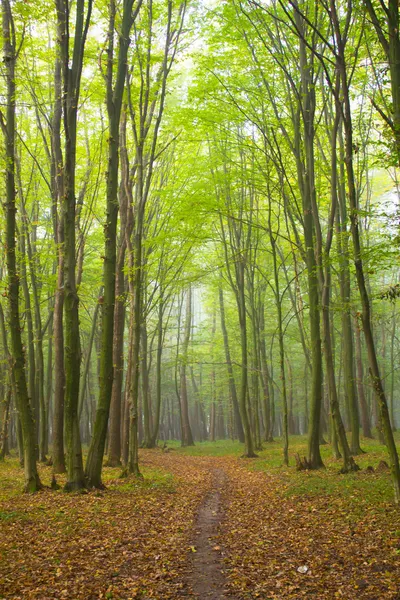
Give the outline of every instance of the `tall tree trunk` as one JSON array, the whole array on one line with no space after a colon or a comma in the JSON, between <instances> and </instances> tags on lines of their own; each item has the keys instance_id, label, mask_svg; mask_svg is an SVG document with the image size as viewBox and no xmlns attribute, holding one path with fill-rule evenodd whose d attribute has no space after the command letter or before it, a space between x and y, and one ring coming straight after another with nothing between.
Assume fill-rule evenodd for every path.
<instances>
[{"instance_id":1,"label":"tall tree trunk","mask_svg":"<svg viewBox=\"0 0 400 600\"><path fill-rule=\"evenodd\" d=\"M79 419L80 421L83 411L85 398L87 394L87 382L89 374L90 369L92 352L94 340L97 332L97 322L99 310L101 305L99 300L94 310L92 321L91 331L86 349L86 355L82 372L81 377L79 394L78 411Z\"/></svg>"},{"instance_id":2,"label":"tall tree trunk","mask_svg":"<svg viewBox=\"0 0 400 600\"><path fill-rule=\"evenodd\" d=\"M11 402L13 393L15 394L15 382L13 370L13 361L9 349L6 322L2 306L0 302L0 337L6 360L6 367L4 376L5 384L2 388L3 396L2 405L4 406L0 412L2 415L2 427L0 433L0 460L3 460L8 452L8 444Z\"/></svg>"},{"instance_id":3,"label":"tall tree trunk","mask_svg":"<svg viewBox=\"0 0 400 600\"><path fill-rule=\"evenodd\" d=\"M28 492L34 492L41 488L41 483L38 475L36 461L36 437L33 417L29 401L28 391L25 373L25 363L21 332L21 325L19 311L19 275L17 270L16 251L16 197L15 174L15 109L16 87L15 83L16 47L15 30L11 8L9 0L2 0L3 53L6 76L6 122L1 121L4 136L6 159L5 163L6 179L6 256L8 280L8 287L7 292L9 308L9 319L11 343L11 351L15 384L15 396L17 408L22 430L24 457L25 489Z\"/></svg>"},{"instance_id":4,"label":"tall tree trunk","mask_svg":"<svg viewBox=\"0 0 400 600\"><path fill-rule=\"evenodd\" d=\"M2 414L1 428L0 433L0 461L4 461L5 457L8 452L8 440L9 436L8 434L9 430L10 410L12 395L12 388L9 380L6 387L4 390Z\"/></svg>"},{"instance_id":5,"label":"tall tree trunk","mask_svg":"<svg viewBox=\"0 0 400 600\"><path fill-rule=\"evenodd\" d=\"M356 357L357 381L358 395L361 413L361 424L364 437L373 438L369 413L369 410L365 394L364 383L364 377L362 357L360 324L356 315L354 321L355 338L356 344L355 343Z\"/></svg>"},{"instance_id":6,"label":"tall tree trunk","mask_svg":"<svg viewBox=\"0 0 400 600\"><path fill-rule=\"evenodd\" d=\"M260 424L260 411L259 402L260 398L259 387L259 375L260 371L258 339L257 333L259 325L258 321L253 276L252 277L249 287L250 305L250 309L252 332L252 366L251 389L251 394L254 406L254 436L255 448L257 451L262 450Z\"/></svg>"},{"instance_id":7,"label":"tall tree trunk","mask_svg":"<svg viewBox=\"0 0 400 600\"><path fill-rule=\"evenodd\" d=\"M241 349L241 376L239 400L239 405L245 440L245 457L252 458L256 456L254 451L253 436L251 429L251 422L249 417L249 413L246 401L247 396L248 378L248 353L247 334L246 311L245 286L245 268L243 262L243 258L240 258L237 266L237 291L236 298L238 307L240 331Z\"/></svg>"},{"instance_id":8,"label":"tall tree trunk","mask_svg":"<svg viewBox=\"0 0 400 600\"><path fill-rule=\"evenodd\" d=\"M48 420L46 428L45 453L48 454L49 450L49 426L51 414L50 413L50 409L52 404L53 392L53 313L51 313L49 321L48 330L48 343L47 362L46 385L46 391L45 398L47 418ZM53 307L51 305L50 309L51 311Z\"/></svg>"},{"instance_id":9,"label":"tall tree trunk","mask_svg":"<svg viewBox=\"0 0 400 600\"><path fill-rule=\"evenodd\" d=\"M311 346L311 362L312 366L311 383L311 393L309 415L308 459L313 468L320 468L323 464L319 448L320 438L320 425L322 405L322 365L320 319L319 302L317 268L315 257L311 203L308 196L313 192L308 188L304 195L303 204L305 243L307 250L307 267L309 298L309 311Z\"/></svg>"},{"instance_id":10,"label":"tall tree trunk","mask_svg":"<svg viewBox=\"0 0 400 600\"><path fill-rule=\"evenodd\" d=\"M56 0L58 28L60 35L59 40L62 64L63 82L63 112L65 143L64 176L64 195L62 203L64 222L64 298L65 324L65 407L65 435L67 454L67 481L65 489L69 491L81 489L86 485L83 468L82 452L79 427L78 410L81 353L80 342L79 311L79 298L77 293L75 272L76 262L75 233L76 200L75 193L76 142L77 138L77 115L79 103L80 86L85 44L91 16L92 0L88 0L87 14L85 18L85 0L77 0L72 58L70 55L69 0Z\"/></svg>"},{"instance_id":11,"label":"tall tree trunk","mask_svg":"<svg viewBox=\"0 0 400 600\"><path fill-rule=\"evenodd\" d=\"M219 300L220 310L221 326L223 337L225 354L228 374L230 396L232 401L234 413L235 428L238 438L241 443L245 442L243 427L240 413L236 387L230 351L228 334L225 315L224 297L222 288L220 286L219 291Z\"/></svg>"},{"instance_id":12,"label":"tall tree trunk","mask_svg":"<svg viewBox=\"0 0 400 600\"><path fill-rule=\"evenodd\" d=\"M114 316L113 362L114 366L114 371L110 412L109 434L108 455L107 466L114 466L121 465L121 426L122 404L122 394L124 359L124 335L125 315L126 311L124 294L125 290L124 277L124 267L126 243L124 241L119 250L119 254L116 281L116 304Z\"/></svg>"},{"instance_id":13,"label":"tall tree trunk","mask_svg":"<svg viewBox=\"0 0 400 600\"><path fill-rule=\"evenodd\" d=\"M143 447L147 448L151 445L152 429L151 393L149 380L148 357L148 345L147 326L145 320L141 327L141 371L142 389L143 411L143 426L144 424Z\"/></svg>"},{"instance_id":14,"label":"tall tree trunk","mask_svg":"<svg viewBox=\"0 0 400 600\"><path fill-rule=\"evenodd\" d=\"M297 149L298 175L302 195L304 234L308 283L312 373L310 410L309 415L308 460L311 467L316 469L323 466L319 445L320 441L320 424L322 405L322 361L320 323L318 266L316 258L314 237L315 233L315 226L312 206L316 204L315 176L314 171L315 160L314 149L315 131L314 127L315 107L315 85L313 79L313 68L312 55L308 57L308 50L305 40L304 32L305 24L299 12L295 11L295 16L297 28L300 33L299 44L300 48L301 103L301 110L303 125L305 165L301 164L300 153L300 134L298 130L296 145Z\"/></svg>"},{"instance_id":15,"label":"tall tree trunk","mask_svg":"<svg viewBox=\"0 0 400 600\"><path fill-rule=\"evenodd\" d=\"M282 410L283 458L285 466L289 466L289 459L288 450L289 446L288 423L288 411L287 394L285 364L284 341L282 313L282 297L280 292L279 277L277 258L277 243L276 238L273 232L272 223L272 213L271 198L269 198L268 207L268 223L270 242L272 252L274 280L274 292L277 315L278 325L279 357L280 373L282 392Z\"/></svg>"},{"instance_id":16,"label":"tall tree trunk","mask_svg":"<svg viewBox=\"0 0 400 600\"><path fill-rule=\"evenodd\" d=\"M21 277L21 283L23 292L24 300L25 316L27 328L27 343L28 389L30 404L32 408L35 428L36 450L37 459L39 457L38 450L40 415L40 407L36 391L36 359L31 301L28 282L26 263L26 239L27 233L24 226L20 236L20 243L21 263L20 267Z\"/></svg>"},{"instance_id":17,"label":"tall tree trunk","mask_svg":"<svg viewBox=\"0 0 400 600\"><path fill-rule=\"evenodd\" d=\"M329 314L330 276L330 271L329 266L325 266L325 280L322 297L322 311L324 338L324 346L327 376L327 381L329 393L331 413L343 460L342 472L345 473L359 469L352 458L343 423L340 413L335 376L331 336L331 327Z\"/></svg>"},{"instance_id":18,"label":"tall tree trunk","mask_svg":"<svg viewBox=\"0 0 400 600\"><path fill-rule=\"evenodd\" d=\"M345 156L352 239L356 276L361 300L362 310L361 316L368 355L371 378L378 401L381 420L386 444L388 448L394 493L396 503L400 503L400 468L399 459L390 421L389 411L380 373L372 328L370 308L370 301L365 279L360 238L357 196L353 160L353 131L349 87L345 56L345 43L343 39L335 0L330 0L331 16L334 29L338 51L337 60L337 66L341 79L341 96L343 100L343 120L345 136Z\"/></svg>"},{"instance_id":19,"label":"tall tree trunk","mask_svg":"<svg viewBox=\"0 0 400 600\"><path fill-rule=\"evenodd\" d=\"M100 388L93 434L86 465L86 477L90 486L102 487L101 477L111 400L113 380L113 340L115 297L116 249L117 242L118 196L119 148L119 134L120 120L127 67L127 58L130 41L130 31L140 7L142 0L138 0L134 8L134 0L124 0L123 7L121 29L119 40L118 64L114 90L113 86L114 36L116 7L115 0L110 1L108 60L107 73L107 109L109 126L107 184L104 265L103 281L104 285L104 298L102 316L102 337L100 361Z\"/></svg>"},{"instance_id":20,"label":"tall tree trunk","mask_svg":"<svg viewBox=\"0 0 400 600\"><path fill-rule=\"evenodd\" d=\"M163 325L164 303L162 290L160 287L160 294L158 308L157 339L156 368L156 392L155 411L153 425L153 431L149 445L150 449L156 447L159 431L160 422L161 402L162 367L163 336Z\"/></svg>"},{"instance_id":21,"label":"tall tree trunk","mask_svg":"<svg viewBox=\"0 0 400 600\"><path fill-rule=\"evenodd\" d=\"M192 365L190 369L191 373L191 377L192 387L194 392L197 410L196 414L198 415L198 426L199 440L202 441L206 440L208 436L206 420L206 417L202 401L201 392L197 385L193 367Z\"/></svg>"},{"instance_id":22,"label":"tall tree trunk","mask_svg":"<svg viewBox=\"0 0 400 600\"><path fill-rule=\"evenodd\" d=\"M130 207L131 193L131 185L129 179L129 164L126 141L126 133L127 117L126 106L122 110L120 124L121 179L119 196L120 200L120 236L116 272L116 286L115 293L116 303L114 315L113 354L113 360L114 370L110 411L108 457L107 466L116 466L121 464L122 441L125 423L124 418L124 411L125 405L122 401L122 392L124 368L124 340L126 309L126 300L125 296L126 286L124 270L127 245L127 240L131 233L133 215ZM128 367L127 380L129 376L129 368Z\"/></svg>"},{"instance_id":23,"label":"tall tree trunk","mask_svg":"<svg viewBox=\"0 0 400 600\"><path fill-rule=\"evenodd\" d=\"M181 417L181 442L182 446L193 446L194 444L193 437L189 420L188 396L187 389L187 375L186 375L188 355L188 350L191 332L192 314L192 293L191 286L189 286L186 296L186 305L185 316L184 337L182 347L182 355L180 369L180 395Z\"/></svg>"},{"instance_id":24,"label":"tall tree trunk","mask_svg":"<svg viewBox=\"0 0 400 600\"><path fill-rule=\"evenodd\" d=\"M345 399L351 432L351 451L353 455L357 455L363 452L360 446L360 423L355 382L354 363L354 349L352 323L350 311L351 296L349 256L349 244L347 226L348 219L346 203L345 180L344 173L340 172L340 183L338 186L339 209L337 213L338 248L341 266L340 275L340 290L342 305L343 366ZM342 141L340 143L340 169L342 171L345 160L343 154ZM340 133L340 140L342 140L342 131Z\"/></svg>"},{"instance_id":25,"label":"tall tree trunk","mask_svg":"<svg viewBox=\"0 0 400 600\"><path fill-rule=\"evenodd\" d=\"M36 268L33 248L28 229L28 217L22 192L20 191L22 217L24 223L25 239L28 261L30 269L31 291L34 304L35 326L34 331L35 335L34 369L34 391L37 434L39 438L39 458L41 462L46 462L46 445L48 425L48 413L46 409L44 382L44 364L42 322L40 305L39 288L36 275ZM17 162L17 168L19 187L22 190L22 183L20 173L20 169ZM26 269L24 266L25 278L27 277ZM26 294L29 297L29 291L27 287ZM29 300L29 311L31 309ZM33 343L31 350L33 353Z\"/></svg>"},{"instance_id":26,"label":"tall tree trunk","mask_svg":"<svg viewBox=\"0 0 400 600\"><path fill-rule=\"evenodd\" d=\"M139 372L140 334L142 314L142 240L143 228L144 208L139 199L135 226L133 247L128 243L130 262L130 270L133 274L130 279L131 309L130 339L132 340L131 353L131 374L129 398L130 410L129 447L128 472L140 477L138 454L138 407L139 385ZM142 175L143 177L142 169L138 168L138 174L137 193L141 199L141 192L138 190L143 187Z\"/></svg>"},{"instance_id":27,"label":"tall tree trunk","mask_svg":"<svg viewBox=\"0 0 400 600\"><path fill-rule=\"evenodd\" d=\"M54 405L52 427L52 451L53 473L62 473L66 472L64 450L64 402L65 384L64 351L63 313L64 305L64 218L62 208L62 200L64 196L63 160L61 144L62 96L62 64L60 47L57 45L54 75L54 93L55 99L51 133L52 133L52 176L54 236L57 252L57 276L54 305L53 327L54 345ZM57 34L60 38L63 30L58 21L57 26Z\"/></svg>"},{"instance_id":28,"label":"tall tree trunk","mask_svg":"<svg viewBox=\"0 0 400 600\"><path fill-rule=\"evenodd\" d=\"M121 453L123 468L127 470L129 458L129 447L130 425L130 416L131 410L130 408L131 392L132 362L133 334L132 312L129 319L128 345L127 366L124 395L123 418L121 430L122 444Z\"/></svg>"},{"instance_id":29,"label":"tall tree trunk","mask_svg":"<svg viewBox=\"0 0 400 600\"><path fill-rule=\"evenodd\" d=\"M261 358L261 375L263 391L264 424L264 442L273 442L272 432L271 413L270 381L270 377L267 360L265 333L265 311L263 303L260 308L260 342L259 342Z\"/></svg>"}]
</instances>

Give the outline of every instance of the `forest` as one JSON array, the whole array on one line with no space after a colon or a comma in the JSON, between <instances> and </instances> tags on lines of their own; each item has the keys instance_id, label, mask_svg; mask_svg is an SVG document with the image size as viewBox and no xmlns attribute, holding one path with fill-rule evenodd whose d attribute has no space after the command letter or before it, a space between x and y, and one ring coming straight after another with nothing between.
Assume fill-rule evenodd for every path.
<instances>
[{"instance_id":1,"label":"forest","mask_svg":"<svg viewBox=\"0 0 400 600\"><path fill-rule=\"evenodd\" d=\"M0 599L192 599L227 600L305 598L379 600L400 598L400 433L400 25L399 0L1 0L0 125Z\"/></svg>"}]
</instances>

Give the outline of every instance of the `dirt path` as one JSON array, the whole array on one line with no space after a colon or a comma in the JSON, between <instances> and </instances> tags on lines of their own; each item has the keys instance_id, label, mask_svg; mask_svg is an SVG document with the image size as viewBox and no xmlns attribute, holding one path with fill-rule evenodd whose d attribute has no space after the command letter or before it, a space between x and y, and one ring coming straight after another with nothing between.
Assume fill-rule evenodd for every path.
<instances>
[{"instance_id":1,"label":"dirt path","mask_svg":"<svg viewBox=\"0 0 400 600\"><path fill-rule=\"evenodd\" d=\"M194 597L206 600L227 600L228 596L226 592L226 580L220 548L217 544L216 539L219 525L223 516L221 504L221 493L227 479L225 472L217 467L213 472L213 486L200 508L197 520L193 545L194 550L192 571L188 583L194 594ZM230 594L229 599L234 600Z\"/></svg>"}]
</instances>

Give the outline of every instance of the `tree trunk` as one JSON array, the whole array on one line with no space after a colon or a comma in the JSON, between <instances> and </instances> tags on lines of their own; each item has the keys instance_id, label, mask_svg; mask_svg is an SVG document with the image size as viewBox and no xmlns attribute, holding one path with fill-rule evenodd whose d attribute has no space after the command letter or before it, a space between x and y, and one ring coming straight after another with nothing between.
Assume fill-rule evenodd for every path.
<instances>
[{"instance_id":1,"label":"tree trunk","mask_svg":"<svg viewBox=\"0 0 400 600\"><path fill-rule=\"evenodd\" d=\"M104 286L104 298L102 314L102 337L100 361L100 386L94 428L86 465L86 475L89 485L95 487L102 487L101 475L111 401L113 382L113 344L115 293L116 251L117 243L118 195L119 149L119 132L122 104L127 68L127 58L130 41L130 31L141 4L139 0L133 12L134 0L124 0L123 7L121 29L119 40L118 64L115 85L113 90L114 31L115 27L116 4L115 0L111 0L110 6L108 49L107 84L107 107L109 127L106 209L104 264L103 280Z\"/></svg>"},{"instance_id":2,"label":"tree trunk","mask_svg":"<svg viewBox=\"0 0 400 600\"><path fill-rule=\"evenodd\" d=\"M19 311L19 275L17 270L16 253L16 201L15 168L15 100L16 89L15 80L16 46L14 23L9 0L2 0L2 13L3 47L7 91L6 102L6 122L2 124L5 139L6 159L5 163L6 179L6 256L8 279L8 287L7 292L9 308L9 320L11 343L11 351L15 384L15 398L22 430L24 457L25 489L28 492L34 492L41 488L41 483L38 475L36 461L36 438L34 422L29 400L27 384L25 374L25 363L21 332L21 325Z\"/></svg>"},{"instance_id":3,"label":"tree trunk","mask_svg":"<svg viewBox=\"0 0 400 600\"><path fill-rule=\"evenodd\" d=\"M362 429L364 437L373 438L368 406L365 394L364 385L364 378L361 343L360 325L357 317L355 315L354 324L356 347L356 358L357 380L358 396L360 404Z\"/></svg>"},{"instance_id":4,"label":"tree trunk","mask_svg":"<svg viewBox=\"0 0 400 600\"><path fill-rule=\"evenodd\" d=\"M75 230L76 203L75 190L76 147L77 133L77 117L79 102L80 86L85 44L91 16L92 0L88 0L87 14L85 19L85 0L77 0L74 45L71 61L70 52L69 5L67 0L56 0L58 28L63 78L63 112L65 143L64 178L64 196L62 202L64 222L64 295L65 329L65 395L64 399L65 435L67 454L67 481L65 489L69 491L81 489L86 485L83 468L82 453L79 427L78 410L81 353L80 342L79 311L79 298L77 292L75 270L76 263Z\"/></svg>"},{"instance_id":5,"label":"tree trunk","mask_svg":"<svg viewBox=\"0 0 400 600\"><path fill-rule=\"evenodd\" d=\"M189 420L188 396L187 391L187 377L186 373L188 356L188 349L191 333L192 311L192 293L191 286L189 286L186 296L185 325L184 330L184 337L182 347L182 355L180 369L180 395L181 417L181 442L182 446L193 446L194 444L193 437Z\"/></svg>"},{"instance_id":6,"label":"tree trunk","mask_svg":"<svg viewBox=\"0 0 400 600\"><path fill-rule=\"evenodd\" d=\"M114 371L110 412L109 435L108 456L107 465L111 467L116 466L121 464L121 426L123 371L124 367L124 333L125 317L126 311L124 293L125 289L124 280L124 264L126 243L120 246L116 279L116 304L114 316L113 362L114 366Z\"/></svg>"},{"instance_id":7,"label":"tree trunk","mask_svg":"<svg viewBox=\"0 0 400 600\"><path fill-rule=\"evenodd\" d=\"M363 454L363 452L360 446L360 423L355 383L354 362L354 350L352 324L350 311L351 295L349 257L349 244L347 228L347 224L348 220L346 202L346 193L344 188L345 180L345 176L341 172L341 182L338 187L339 207L337 214L338 249L339 253L341 270L340 271L340 291L342 303L342 329L343 355L342 362L343 366L344 382L345 401L348 413L348 418L351 431L351 451L353 455ZM340 160L341 164L340 168L343 169L344 159L342 145L341 141L340 148ZM342 140L342 135L340 132L340 140Z\"/></svg>"},{"instance_id":8,"label":"tree trunk","mask_svg":"<svg viewBox=\"0 0 400 600\"><path fill-rule=\"evenodd\" d=\"M314 170L315 161L314 148L315 132L314 128L315 106L315 88L313 80L313 65L311 59L307 54L308 50L304 39L304 22L299 13L295 11L296 24L300 34L299 43L300 47L301 107L303 126L305 161L305 165L301 164L300 151L300 134L298 130L296 142L298 169L298 177L302 195L304 234L308 283L312 373L311 378L311 397L309 417L308 456L308 461L312 469L317 469L323 466L319 445L320 441L320 424L322 404L322 362L320 325L319 294L318 265L316 259L314 238L315 228L313 213L313 207L316 203L315 177Z\"/></svg>"},{"instance_id":9,"label":"tree trunk","mask_svg":"<svg viewBox=\"0 0 400 600\"><path fill-rule=\"evenodd\" d=\"M253 444L253 437L250 422L248 408L246 404L248 380L247 332L246 315L245 282L245 272L243 259L240 259L237 268L237 293L236 295L239 317L241 348L241 377L239 401L239 405L245 440L245 456L249 458L256 457Z\"/></svg>"},{"instance_id":10,"label":"tree trunk","mask_svg":"<svg viewBox=\"0 0 400 600\"><path fill-rule=\"evenodd\" d=\"M280 292L278 267L277 260L276 238L274 236L272 226L272 213L271 198L269 198L268 207L268 212L269 234L273 261L274 283L274 294L277 314L278 326L279 355L280 373L282 392L282 403L283 451L283 458L285 466L289 466L289 459L288 450L289 446L288 423L288 410L285 365L283 325L282 316L282 297Z\"/></svg>"},{"instance_id":11,"label":"tree trunk","mask_svg":"<svg viewBox=\"0 0 400 600\"><path fill-rule=\"evenodd\" d=\"M345 156L350 214L351 228L356 277L360 295L362 308L362 321L369 362L370 374L378 402L381 420L386 443L389 453L392 478L394 489L395 502L400 503L400 468L399 459L391 425L388 407L379 368L372 328L370 309L370 302L365 280L359 229L358 207L353 160L353 134L350 97L345 58L345 46L340 28L340 22L336 8L335 0L331 0L331 14L338 50L337 67L340 74L342 86L341 92L343 99L343 120L345 136Z\"/></svg>"},{"instance_id":12,"label":"tree trunk","mask_svg":"<svg viewBox=\"0 0 400 600\"><path fill-rule=\"evenodd\" d=\"M38 451L40 412L40 408L36 391L36 368L34 334L32 314L31 301L28 282L26 264L25 260L26 254L26 234L24 226L20 238L20 245L21 263L20 267L21 277L21 283L23 291L24 299L25 316L27 329L28 387L29 398L33 413L35 430L36 450L37 459L39 458Z\"/></svg>"},{"instance_id":13,"label":"tree trunk","mask_svg":"<svg viewBox=\"0 0 400 600\"><path fill-rule=\"evenodd\" d=\"M160 421L161 403L162 366L163 337L163 324L164 304L162 291L160 287L160 294L158 308L157 339L156 368L156 395L155 412L153 424L153 430L149 446L150 448L154 448L156 446L159 432Z\"/></svg>"},{"instance_id":14,"label":"tree trunk","mask_svg":"<svg viewBox=\"0 0 400 600\"><path fill-rule=\"evenodd\" d=\"M233 404L235 427L238 438L241 443L245 442L242 422L240 414L236 385L233 370L230 351L228 333L226 323L223 291L221 287L219 289L219 300L220 310L221 326L223 337L226 361L228 373L230 396Z\"/></svg>"}]
</instances>

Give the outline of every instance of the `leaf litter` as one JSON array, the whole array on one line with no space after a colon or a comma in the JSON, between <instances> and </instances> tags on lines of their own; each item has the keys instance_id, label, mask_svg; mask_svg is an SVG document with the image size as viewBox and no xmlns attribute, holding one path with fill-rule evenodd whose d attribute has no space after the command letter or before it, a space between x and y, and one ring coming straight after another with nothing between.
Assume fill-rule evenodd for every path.
<instances>
[{"instance_id":1,"label":"leaf litter","mask_svg":"<svg viewBox=\"0 0 400 600\"><path fill-rule=\"evenodd\" d=\"M16 468L0 465L0 598L28 600L72 599L77 600L113 599L151 599L168 600L199 597L193 593L193 561L198 549L194 543L199 512L213 489L213 473L219 468L224 475L215 534L210 541L209 550L213 557L220 556L224 578L223 596L241 600L253 599L276 600L310 598L324 599L393 600L400 598L400 513L389 501L369 502L356 488L350 495L291 493L288 481L279 471L253 471L248 461L231 457L199 457L155 451L141 451L141 461L145 476L144 481L118 479L118 469L105 469L106 491L90 491L86 494L68 494L47 490L35 495L21 495L22 475ZM51 481L51 469L41 466L41 476L44 482ZM369 473L356 476L370 478Z\"/></svg>"}]
</instances>

